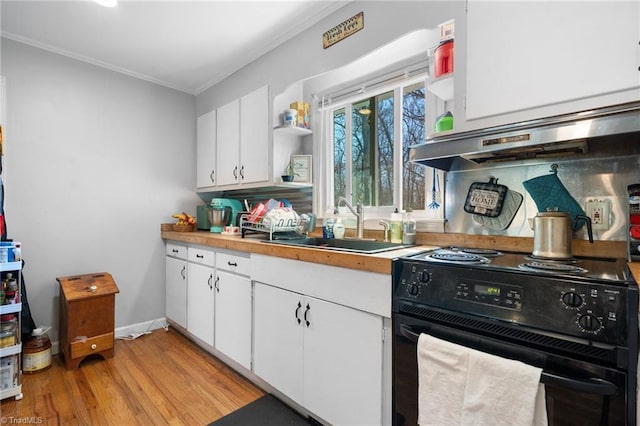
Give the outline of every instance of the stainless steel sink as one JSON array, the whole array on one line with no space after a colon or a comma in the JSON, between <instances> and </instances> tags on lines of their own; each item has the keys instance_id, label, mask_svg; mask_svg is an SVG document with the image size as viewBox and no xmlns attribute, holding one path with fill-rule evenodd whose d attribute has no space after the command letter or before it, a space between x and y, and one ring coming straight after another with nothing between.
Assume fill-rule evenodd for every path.
<instances>
[{"instance_id":1,"label":"stainless steel sink","mask_svg":"<svg viewBox=\"0 0 640 426\"><path fill-rule=\"evenodd\" d=\"M328 239L312 237L307 238L287 240L266 240L261 242L270 244L307 247L329 250L369 254L384 252L413 246L409 244L402 244L369 240L351 239Z\"/></svg>"}]
</instances>

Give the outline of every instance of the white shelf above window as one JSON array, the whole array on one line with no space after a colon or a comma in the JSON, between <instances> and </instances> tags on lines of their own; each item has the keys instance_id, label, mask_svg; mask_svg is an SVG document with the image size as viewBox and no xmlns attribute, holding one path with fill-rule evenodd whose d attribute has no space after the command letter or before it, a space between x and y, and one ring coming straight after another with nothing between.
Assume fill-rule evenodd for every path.
<instances>
[{"instance_id":1,"label":"white shelf above window","mask_svg":"<svg viewBox=\"0 0 640 426\"><path fill-rule=\"evenodd\" d=\"M428 85L428 89L439 98L445 101L449 101L453 100L454 94L454 84L453 73L451 73L433 80Z\"/></svg>"},{"instance_id":2,"label":"white shelf above window","mask_svg":"<svg viewBox=\"0 0 640 426\"><path fill-rule=\"evenodd\" d=\"M280 132L280 133L299 136L303 136L310 135L313 133L310 129L294 126L289 126L282 125L274 127L274 131Z\"/></svg>"}]
</instances>

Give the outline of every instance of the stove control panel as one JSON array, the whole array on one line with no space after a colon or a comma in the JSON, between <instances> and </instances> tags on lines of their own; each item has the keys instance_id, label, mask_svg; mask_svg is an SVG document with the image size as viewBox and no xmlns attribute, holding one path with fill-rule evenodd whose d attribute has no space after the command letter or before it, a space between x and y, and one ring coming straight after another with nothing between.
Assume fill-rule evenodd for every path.
<instances>
[{"instance_id":1,"label":"stove control panel","mask_svg":"<svg viewBox=\"0 0 640 426\"><path fill-rule=\"evenodd\" d=\"M423 290L432 280L432 273L426 264L411 264L404 273L400 281L400 289L401 293L400 296L407 296L410 298L417 298L424 294Z\"/></svg>"},{"instance_id":2,"label":"stove control panel","mask_svg":"<svg viewBox=\"0 0 640 426\"><path fill-rule=\"evenodd\" d=\"M456 287L455 299L468 301L505 308L515 310L521 310L523 293L522 288L511 285L480 282L467 280L463 281L459 281Z\"/></svg>"},{"instance_id":3,"label":"stove control panel","mask_svg":"<svg viewBox=\"0 0 640 426\"><path fill-rule=\"evenodd\" d=\"M560 295L560 301L566 310L573 311L575 327L583 334L596 335L604 333L613 334L616 329L620 327L620 322L624 322L623 295L620 289L614 287L576 286L578 285L561 290Z\"/></svg>"},{"instance_id":4,"label":"stove control panel","mask_svg":"<svg viewBox=\"0 0 640 426\"><path fill-rule=\"evenodd\" d=\"M492 263L482 266L453 265L415 260L399 259L394 261L393 280L394 290L393 309L399 311L406 309L412 315L420 310L412 311L417 307L427 307L446 312L447 310L509 323L516 323L527 327L609 344L626 345L633 312L637 312L637 303L632 297L638 298L634 288L623 283L588 280L582 277L572 278L566 275L546 274L533 274L527 271L490 268Z\"/></svg>"}]
</instances>

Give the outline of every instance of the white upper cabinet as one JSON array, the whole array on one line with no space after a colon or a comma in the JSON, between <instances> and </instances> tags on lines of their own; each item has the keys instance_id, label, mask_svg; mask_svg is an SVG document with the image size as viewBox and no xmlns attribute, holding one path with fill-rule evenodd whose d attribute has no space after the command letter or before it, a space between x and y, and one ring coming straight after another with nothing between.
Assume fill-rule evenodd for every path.
<instances>
[{"instance_id":1,"label":"white upper cabinet","mask_svg":"<svg viewBox=\"0 0 640 426\"><path fill-rule=\"evenodd\" d=\"M238 99L224 105L217 109L217 153L216 157L217 178L217 185L219 186L236 184L240 182L240 167L239 163L240 143L240 100Z\"/></svg>"},{"instance_id":2,"label":"white upper cabinet","mask_svg":"<svg viewBox=\"0 0 640 426\"><path fill-rule=\"evenodd\" d=\"M228 103L199 117L197 121L197 190L208 190L212 187L225 187L219 189L233 189L244 184L256 185L269 182L270 148L269 101L269 86L263 86L244 96Z\"/></svg>"},{"instance_id":3,"label":"white upper cabinet","mask_svg":"<svg viewBox=\"0 0 640 426\"><path fill-rule=\"evenodd\" d=\"M499 2L469 1L466 30L466 97L465 118L467 122L463 130L486 127L561 114L637 100L639 96L640 80L639 64L640 2Z\"/></svg>"},{"instance_id":4,"label":"white upper cabinet","mask_svg":"<svg viewBox=\"0 0 640 426\"><path fill-rule=\"evenodd\" d=\"M197 168L196 186L199 188L215 185L216 153L216 111L214 110L200 116L197 120Z\"/></svg>"},{"instance_id":5,"label":"white upper cabinet","mask_svg":"<svg viewBox=\"0 0 640 426\"><path fill-rule=\"evenodd\" d=\"M264 86L240 98L240 179L242 183L266 182L269 178L269 105L268 86Z\"/></svg>"}]
</instances>

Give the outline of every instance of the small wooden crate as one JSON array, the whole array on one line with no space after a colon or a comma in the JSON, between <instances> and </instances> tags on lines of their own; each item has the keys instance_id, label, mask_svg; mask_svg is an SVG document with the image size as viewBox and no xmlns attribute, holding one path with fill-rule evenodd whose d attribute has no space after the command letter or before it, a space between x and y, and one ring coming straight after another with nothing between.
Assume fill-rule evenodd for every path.
<instances>
[{"instance_id":1,"label":"small wooden crate","mask_svg":"<svg viewBox=\"0 0 640 426\"><path fill-rule=\"evenodd\" d=\"M96 354L106 358L113 357L114 351L115 317L115 295L119 290L110 274L104 272L84 275L56 278L60 286L59 310L60 320L60 345L67 370L77 367L85 357Z\"/></svg>"}]
</instances>

